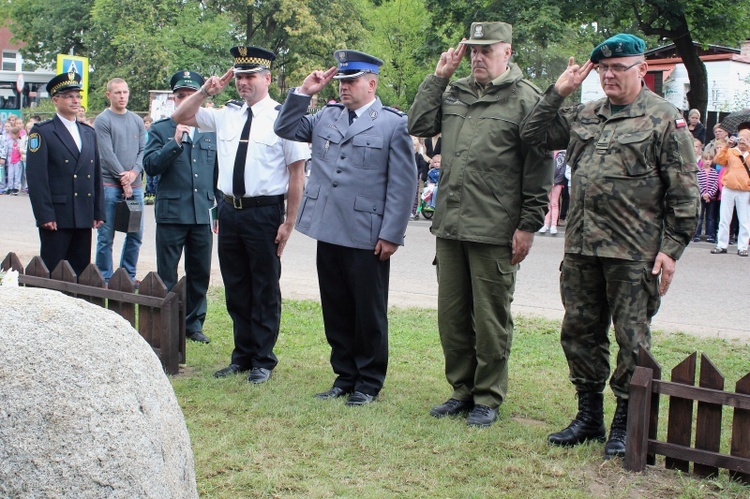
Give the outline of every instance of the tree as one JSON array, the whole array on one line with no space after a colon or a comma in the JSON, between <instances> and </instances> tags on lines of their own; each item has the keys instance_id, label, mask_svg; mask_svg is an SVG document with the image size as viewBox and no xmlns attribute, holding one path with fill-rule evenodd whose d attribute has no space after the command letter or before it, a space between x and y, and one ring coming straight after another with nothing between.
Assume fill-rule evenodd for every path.
<instances>
[{"instance_id":1,"label":"tree","mask_svg":"<svg viewBox=\"0 0 750 499\"><path fill-rule=\"evenodd\" d=\"M715 0L613 0L609 1L595 0L565 0L563 12L567 12L573 19L585 16L597 19L601 14L610 23L599 25L608 36L607 28L620 27L632 21L646 35L673 42L687 70L690 82L690 90L687 95L689 107L697 109L705 116L708 100L708 89L707 72L695 49L694 41L706 45L710 43L735 46L750 33L750 18L745 14L750 6L748 0L735 1L731 5Z\"/></svg>"},{"instance_id":2,"label":"tree","mask_svg":"<svg viewBox=\"0 0 750 499\"><path fill-rule=\"evenodd\" d=\"M54 63L58 53L83 55L89 52L85 37L90 25L90 12L95 0L8 0L0 9L0 14L4 14L15 40L25 42L26 46L20 50L21 55L31 63L42 65Z\"/></svg>"},{"instance_id":3,"label":"tree","mask_svg":"<svg viewBox=\"0 0 750 499\"><path fill-rule=\"evenodd\" d=\"M367 12L366 24L368 29L369 37L362 50L383 59L384 64L380 71L380 83L377 91L384 103L398 107L403 110L408 109L425 75L433 72L437 59L432 57L423 50L430 23L429 13L426 9L423 0L384 0L378 5L371 5Z\"/></svg>"}]
</instances>

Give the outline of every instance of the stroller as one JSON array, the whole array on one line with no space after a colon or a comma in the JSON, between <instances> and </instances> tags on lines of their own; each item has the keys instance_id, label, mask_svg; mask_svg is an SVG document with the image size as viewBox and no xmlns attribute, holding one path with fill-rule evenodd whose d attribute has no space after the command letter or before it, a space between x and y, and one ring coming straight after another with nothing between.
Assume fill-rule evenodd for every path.
<instances>
[{"instance_id":1,"label":"stroller","mask_svg":"<svg viewBox=\"0 0 750 499\"><path fill-rule=\"evenodd\" d=\"M435 207L434 201L437 193L437 185L431 182L426 182L419 199L416 213L418 218L420 213L426 219L431 219L434 213Z\"/></svg>"}]
</instances>

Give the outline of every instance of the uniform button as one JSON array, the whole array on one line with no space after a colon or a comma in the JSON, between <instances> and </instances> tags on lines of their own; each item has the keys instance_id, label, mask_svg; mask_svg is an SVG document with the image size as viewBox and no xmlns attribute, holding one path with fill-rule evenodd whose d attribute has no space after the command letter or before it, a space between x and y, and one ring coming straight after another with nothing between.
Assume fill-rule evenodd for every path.
<instances>
[{"instance_id":1,"label":"uniform button","mask_svg":"<svg viewBox=\"0 0 750 499\"><path fill-rule=\"evenodd\" d=\"M198 177L198 176L197 172L195 175L194 173L194 177Z\"/></svg>"},{"instance_id":2,"label":"uniform button","mask_svg":"<svg viewBox=\"0 0 750 499\"><path fill-rule=\"evenodd\" d=\"M73 176L74 179L77 179L77 175L75 173Z\"/></svg>"},{"instance_id":3,"label":"uniform button","mask_svg":"<svg viewBox=\"0 0 750 499\"><path fill-rule=\"evenodd\" d=\"M193 162L196 162L196 159L193 159Z\"/></svg>"},{"instance_id":4,"label":"uniform button","mask_svg":"<svg viewBox=\"0 0 750 499\"><path fill-rule=\"evenodd\" d=\"M469 115L468 114L467 119L472 119L472 117L473 116Z\"/></svg>"},{"instance_id":5,"label":"uniform button","mask_svg":"<svg viewBox=\"0 0 750 499\"><path fill-rule=\"evenodd\" d=\"M93 163L95 161L91 160L90 159L90 163Z\"/></svg>"},{"instance_id":6,"label":"uniform button","mask_svg":"<svg viewBox=\"0 0 750 499\"><path fill-rule=\"evenodd\" d=\"M336 172L336 173L340 173L343 171L341 169L337 169Z\"/></svg>"},{"instance_id":7,"label":"uniform button","mask_svg":"<svg viewBox=\"0 0 750 499\"><path fill-rule=\"evenodd\" d=\"M460 152L456 152L456 156L460 156L461 153Z\"/></svg>"},{"instance_id":8,"label":"uniform button","mask_svg":"<svg viewBox=\"0 0 750 499\"><path fill-rule=\"evenodd\" d=\"M90 179L92 177L89 175L87 175L87 179Z\"/></svg>"},{"instance_id":9,"label":"uniform button","mask_svg":"<svg viewBox=\"0 0 750 499\"><path fill-rule=\"evenodd\" d=\"M67 159L65 159L64 162L67 163L70 161Z\"/></svg>"},{"instance_id":10,"label":"uniform button","mask_svg":"<svg viewBox=\"0 0 750 499\"><path fill-rule=\"evenodd\" d=\"M346 155L342 154L340 157L340 159L345 159L346 157Z\"/></svg>"},{"instance_id":11,"label":"uniform button","mask_svg":"<svg viewBox=\"0 0 750 499\"><path fill-rule=\"evenodd\" d=\"M194 189L194 192L197 192L197 189Z\"/></svg>"},{"instance_id":12,"label":"uniform button","mask_svg":"<svg viewBox=\"0 0 750 499\"><path fill-rule=\"evenodd\" d=\"M377 208L375 207L373 207L373 211L376 212L377 210Z\"/></svg>"},{"instance_id":13,"label":"uniform button","mask_svg":"<svg viewBox=\"0 0 750 499\"><path fill-rule=\"evenodd\" d=\"M78 195L78 193L74 193L74 197L77 197Z\"/></svg>"},{"instance_id":14,"label":"uniform button","mask_svg":"<svg viewBox=\"0 0 750 499\"><path fill-rule=\"evenodd\" d=\"M91 197L91 193L88 193L87 196L90 197Z\"/></svg>"},{"instance_id":15,"label":"uniform button","mask_svg":"<svg viewBox=\"0 0 750 499\"><path fill-rule=\"evenodd\" d=\"M452 192L450 192L449 195L449 197L453 197L454 193Z\"/></svg>"},{"instance_id":16,"label":"uniform button","mask_svg":"<svg viewBox=\"0 0 750 499\"><path fill-rule=\"evenodd\" d=\"M332 185L333 187L337 187L338 186L338 182L333 182Z\"/></svg>"}]
</instances>

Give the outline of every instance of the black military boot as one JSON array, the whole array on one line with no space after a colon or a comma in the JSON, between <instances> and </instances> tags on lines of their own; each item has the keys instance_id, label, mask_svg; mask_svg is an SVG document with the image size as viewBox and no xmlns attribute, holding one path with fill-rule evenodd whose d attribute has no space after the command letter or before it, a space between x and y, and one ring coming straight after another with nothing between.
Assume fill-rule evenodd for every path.
<instances>
[{"instance_id":1,"label":"black military boot","mask_svg":"<svg viewBox=\"0 0 750 499\"><path fill-rule=\"evenodd\" d=\"M623 399L618 397L616 409L611 426L609 438L605 446L605 459L610 459L616 457L625 457L626 445L627 418L628 408L628 399Z\"/></svg>"},{"instance_id":2,"label":"black military boot","mask_svg":"<svg viewBox=\"0 0 750 499\"><path fill-rule=\"evenodd\" d=\"M568 427L558 432L548 435L548 443L560 446L574 446L590 440L601 442L605 440L606 431L603 420L603 394L596 392L578 392L578 414Z\"/></svg>"}]
</instances>

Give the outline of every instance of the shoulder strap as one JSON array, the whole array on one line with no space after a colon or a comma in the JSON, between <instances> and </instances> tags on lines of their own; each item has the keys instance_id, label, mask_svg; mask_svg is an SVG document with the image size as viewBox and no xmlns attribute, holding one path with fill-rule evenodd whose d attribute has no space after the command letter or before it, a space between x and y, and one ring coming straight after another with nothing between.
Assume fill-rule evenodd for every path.
<instances>
[{"instance_id":1,"label":"shoulder strap","mask_svg":"<svg viewBox=\"0 0 750 499\"><path fill-rule=\"evenodd\" d=\"M750 177L750 169L746 163L745 160L744 155L740 155L740 158L745 169L749 177Z\"/></svg>"}]
</instances>

